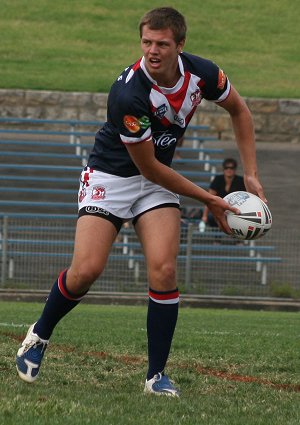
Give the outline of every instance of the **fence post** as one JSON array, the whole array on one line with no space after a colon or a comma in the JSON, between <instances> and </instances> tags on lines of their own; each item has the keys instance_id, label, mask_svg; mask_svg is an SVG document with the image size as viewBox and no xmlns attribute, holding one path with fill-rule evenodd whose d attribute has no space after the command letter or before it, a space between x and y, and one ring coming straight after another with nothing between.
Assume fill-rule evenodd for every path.
<instances>
[{"instance_id":1,"label":"fence post","mask_svg":"<svg viewBox=\"0 0 300 425\"><path fill-rule=\"evenodd\" d=\"M262 285L266 285L267 283L267 264L263 264L262 267L261 282Z\"/></svg>"},{"instance_id":2,"label":"fence post","mask_svg":"<svg viewBox=\"0 0 300 425\"><path fill-rule=\"evenodd\" d=\"M255 255L255 249L251 249L250 251L249 249L249 255L250 257L254 257ZM255 240L250 240L250 244L249 242L250 247L255 247Z\"/></svg>"},{"instance_id":3,"label":"fence post","mask_svg":"<svg viewBox=\"0 0 300 425\"><path fill-rule=\"evenodd\" d=\"M185 287L187 291L188 292L189 292L191 284L191 265L192 247L193 229L193 225L192 223L188 223L187 236L186 256L185 269Z\"/></svg>"},{"instance_id":4,"label":"fence post","mask_svg":"<svg viewBox=\"0 0 300 425\"><path fill-rule=\"evenodd\" d=\"M192 136L194 138L192 144L193 148L195 149L199 148L199 142L197 138L198 135L196 130L194 130Z\"/></svg>"},{"instance_id":5,"label":"fence post","mask_svg":"<svg viewBox=\"0 0 300 425\"><path fill-rule=\"evenodd\" d=\"M75 144L75 135L73 134L75 130L75 125L71 123L70 124L70 144Z\"/></svg>"},{"instance_id":6,"label":"fence post","mask_svg":"<svg viewBox=\"0 0 300 425\"><path fill-rule=\"evenodd\" d=\"M133 269L134 267L135 262L134 258L132 258L134 254L134 252L132 248L129 251L128 269Z\"/></svg>"},{"instance_id":7,"label":"fence post","mask_svg":"<svg viewBox=\"0 0 300 425\"><path fill-rule=\"evenodd\" d=\"M3 219L3 224L2 243L2 258L1 277L1 281L2 285L4 285L6 277L7 271L7 254L8 234L8 216L4 216Z\"/></svg>"}]
</instances>

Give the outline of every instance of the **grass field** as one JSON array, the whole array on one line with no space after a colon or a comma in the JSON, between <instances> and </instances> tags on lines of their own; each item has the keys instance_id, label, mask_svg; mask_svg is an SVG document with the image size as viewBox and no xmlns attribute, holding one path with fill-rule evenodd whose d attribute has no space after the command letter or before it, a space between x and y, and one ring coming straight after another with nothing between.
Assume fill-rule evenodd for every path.
<instances>
[{"instance_id":1,"label":"grass field","mask_svg":"<svg viewBox=\"0 0 300 425\"><path fill-rule=\"evenodd\" d=\"M164 5L161 1L153 0L151 4L141 0L115 1L105 0L94 0L61 2L60 0L32 0L25 5L22 0L0 0L1 9L0 22L1 32L0 55L0 88L41 89L75 91L107 92L111 84L124 67L135 61L140 56L139 39L137 28L139 20L143 13L151 8ZM209 2L193 1L187 3L183 0L173 0L172 5L180 10L186 16L189 29L186 50L211 59L222 66L242 95L246 96L280 98L300 98L300 53L299 49L300 29L299 21L300 9L300 1L278 0L225 1L219 0L210 0Z\"/></svg>"},{"instance_id":2,"label":"grass field","mask_svg":"<svg viewBox=\"0 0 300 425\"><path fill-rule=\"evenodd\" d=\"M300 376L299 341L300 313L287 313L194 309L181 309L172 352L167 370L182 390L181 399L171 399L143 394L143 381L147 364L145 319L147 310L143 307L81 305L67 316L57 327L47 351L39 379L33 384L26 384L17 377L15 366L15 355L19 344L27 330L27 326L37 318L42 308L42 304L2 302L0 306L0 365L1 375L0 398L0 425L48 424L155 425L179 424L200 425L298 425L300 421Z\"/></svg>"}]
</instances>

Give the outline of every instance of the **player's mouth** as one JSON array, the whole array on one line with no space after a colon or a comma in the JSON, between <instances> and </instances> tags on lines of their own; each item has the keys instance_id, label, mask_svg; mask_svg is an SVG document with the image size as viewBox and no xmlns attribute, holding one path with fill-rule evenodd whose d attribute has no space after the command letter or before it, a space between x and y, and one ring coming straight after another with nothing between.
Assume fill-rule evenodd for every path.
<instances>
[{"instance_id":1,"label":"player's mouth","mask_svg":"<svg viewBox=\"0 0 300 425\"><path fill-rule=\"evenodd\" d=\"M157 58L150 58L148 61L150 64L152 68L159 68L161 63L161 60Z\"/></svg>"}]
</instances>

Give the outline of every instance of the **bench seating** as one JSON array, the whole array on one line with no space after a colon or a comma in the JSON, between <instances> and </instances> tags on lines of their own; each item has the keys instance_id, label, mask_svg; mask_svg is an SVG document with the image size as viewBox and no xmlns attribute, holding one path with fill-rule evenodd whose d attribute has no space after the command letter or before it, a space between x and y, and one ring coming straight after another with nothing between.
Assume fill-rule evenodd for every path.
<instances>
[{"instance_id":1,"label":"bench seating","mask_svg":"<svg viewBox=\"0 0 300 425\"><path fill-rule=\"evenodd\" d=\"M93 145L96 131L104 124L100 121L31 119L12 117L0 117L0 155L2 159L0 166L0 205L2 211L13 212L15 207L24 212L40 212L44 211L58 213L65 207L68 212L71 207L76 208L79 175L82 169L86 164L89 153ZM172 166L175 170L203 188L207 189L222 160L214 157L222 155L223 150L205 145L216 139L207 125L190 125L187 130L184 146L177 148L182 158L174 159ZM182 201L185 205L189 200L183 197Z\"/></svg>"},{"instance_id":2,"label":"bench seating","mask_svg":"<svg viewBox=\"0 0 300 425\"><path fill-rule=\"evenodd\" d=\"M192 240L188 243L185 241L180 243L180 247L178 259L185 271L185 281L187 288L190 278L190 272L193 267L197 267L204 263L236 263L253 264L257 273L260 273L260 282L263 286L267 284L267 266L270 264L279 263L283 260L275 255L270 255L277 249L272 245L258 245L253 241L247 241L239 243L235 243L221 232L207 231L207 237L217 234L224 237L227 243L220 243L216 244L204 242L200 243ZM46 238L26 237L7 237L6 240L1 239L0 250L3 253L5 246L5 254L6 258L10 258L10 268L13 269L14 258L21 257L41 257L45 256L54 257L62 256L71 257L70 251L73 246L73 239L59 239L55 240ZM136 280L138 279L141 268L145 268L144 259L140 243L136 240L136 236L133 228L122 228L120 234L122 239L115 242L110 257L115 260L126 261L128 269L133 269ZM37 227L34 229L31 227L18 226L9 230L18 231L45 231L45 227ZM58 253L51 251L51 248L61 247ZM198 232L194 230L195 235L197 238ZM202 233L201 238L206 237ZM67 230L72 230L69 226ZM229 240L234 243L228 243ZM35 248L33 251L31 247Z\"/></svg>"}]
</instances>

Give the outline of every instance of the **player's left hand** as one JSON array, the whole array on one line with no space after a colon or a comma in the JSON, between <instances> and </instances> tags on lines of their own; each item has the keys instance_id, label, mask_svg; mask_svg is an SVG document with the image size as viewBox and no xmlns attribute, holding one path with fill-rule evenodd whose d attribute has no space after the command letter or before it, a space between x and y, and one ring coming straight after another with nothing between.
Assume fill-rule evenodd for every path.
<instances>
[{"instance_id":1,"label":"player's left hand","mask_svg":"<svg viewBox=\"0 0 300 425\"><path fill-rule=\"evenodd\" d=\"M256 176L246 175L245 173L244 178L244 180L245 186L248 192L252 193L256 195L263 201L267 204L267 200L264 194L263 188L261 184Z\"/></svg>"}]
</instances>

